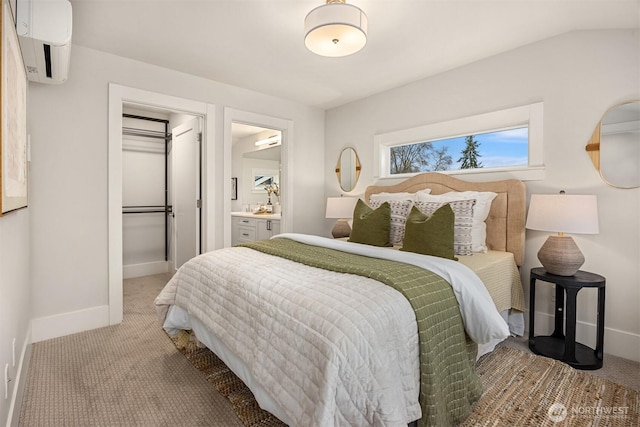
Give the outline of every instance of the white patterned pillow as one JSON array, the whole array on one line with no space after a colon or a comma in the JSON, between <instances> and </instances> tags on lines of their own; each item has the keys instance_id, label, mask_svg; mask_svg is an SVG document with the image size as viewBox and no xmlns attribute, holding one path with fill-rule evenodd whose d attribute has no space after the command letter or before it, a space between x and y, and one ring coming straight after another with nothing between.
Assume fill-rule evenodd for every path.
<instances>
[{"instance_id":1,"label":"white patterned pillow","mask_svg":"<svg viewBox=\"0 0 640 427\"><path fill-rule=\"evenodd\" d=\"M454 228L454 253L457 255L472 255L472 238L473 210L476 200L472 199L451 201L433 202L418 201L414 202L415 207L419 209L424 214L430 216L440 207L448 203L451 207L455 215Z\"/></svg>"},{"instance_id":2,"label":"white patterned pillow","mask_svg":"<svg viewBox=\"0 0 640 427\"><path fill-rule=\"evenodd\" d=\"M463 192L451 192L435 195L419 192L416 193L416 200L427 202L443 202L456 200L475 199L472 230L472 252L487 252L486 239L486 220L490 211L492 202L498 193L490 192L464 191Z\"/></svg>"},{"instance_id":3,"label":"white patterned pillow","mask_svg":"<svg viewBox=\"0 0 640 427\"><path fill-rule=\"evenodd\" d=\"M389 203L391 207L390 236L390 242L394 245L402 245L405 229L406 220L413 204L413 200L376 200L370 199L369 204L371 208L376 209L385 201Z\"/></svg>"}]
</instances>

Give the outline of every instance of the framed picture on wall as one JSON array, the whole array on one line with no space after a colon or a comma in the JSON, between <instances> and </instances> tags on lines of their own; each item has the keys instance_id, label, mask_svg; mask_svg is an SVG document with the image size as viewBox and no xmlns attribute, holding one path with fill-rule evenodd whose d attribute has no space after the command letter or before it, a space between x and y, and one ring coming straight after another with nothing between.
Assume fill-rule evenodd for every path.
<instances>
[{"instance_id":1,"label":"framed picture on wall","mask_svg":"<svg viewBox=\"0 0 640 427\"><path fill-rule=\"evenodd\" d=\"M0 116L2 121L0 136L0 194L0 215L22 208L27 206L27 133L26 118L27 82L25 69L11 12L8 1L3 0L1 9L0 80Z\"/></svg>"},{"instance_id":2,"label":"framed picture on wall","mask_svg":"<svg viewBox=\"0 0 640 427\"><path fill-rule=\"evenodd\" d=\"M236 177L232 177L231 180L231 200L237 200L238 196L237 187L237 182L238 178Z\"/></svg>"}]
</instances>

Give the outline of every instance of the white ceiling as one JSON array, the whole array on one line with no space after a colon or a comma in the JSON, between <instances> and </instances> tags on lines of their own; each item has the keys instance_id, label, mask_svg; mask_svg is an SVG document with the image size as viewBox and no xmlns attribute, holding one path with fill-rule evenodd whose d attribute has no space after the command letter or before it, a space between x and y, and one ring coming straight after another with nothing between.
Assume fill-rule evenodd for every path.
<instances>
[{"instance_id":1,"label":"white ceiling","mask_svg":"<svg viewBox=\"0 0 640 427\"><path fill-rule=\"evenodd\" d=\"M537 41L574 30L640 28L640 0L493 0L353 0L348 2L363 9L369 20L368 43L362 51L348 57L328 58L318 56L305 49L303 24L306 13L324 2L319 0L71 0L73 8L73 43L145 62L322 108L331 108Z\"/></svg>"}]
</instances>

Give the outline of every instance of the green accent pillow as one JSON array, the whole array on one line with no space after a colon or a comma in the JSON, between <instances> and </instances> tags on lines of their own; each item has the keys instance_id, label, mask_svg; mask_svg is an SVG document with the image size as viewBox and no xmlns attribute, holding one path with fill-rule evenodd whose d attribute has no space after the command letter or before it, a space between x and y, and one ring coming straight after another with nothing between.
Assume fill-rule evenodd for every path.
<instances>
[{"instance_id":1,"label":"green accent pillow","mask_svg":"<svg viewBox=\"0 0 640 427\"><path fill-rule=\"evenodd\" d=\"M454 228L455 216L450 204L445 204L439 208L430 216L425 215L418 208L413 207L407 219L403 246L400 250L435 256L455 260L457 260L454 253Z\"/></svg>"},{"instance_id":2,"label":"green accent pillow","mask_svg":"<svg viewBox=\"0 0 640 427\"><path fill-rule=\"evenodd\" d=\"M391 207L388 202L382 203L377 209L373 209L359 198L354 209L352 230L348 241L376 246L382 246L389 247L393 245L390 242L390 233Z\"/></svg>"}]
</instances>

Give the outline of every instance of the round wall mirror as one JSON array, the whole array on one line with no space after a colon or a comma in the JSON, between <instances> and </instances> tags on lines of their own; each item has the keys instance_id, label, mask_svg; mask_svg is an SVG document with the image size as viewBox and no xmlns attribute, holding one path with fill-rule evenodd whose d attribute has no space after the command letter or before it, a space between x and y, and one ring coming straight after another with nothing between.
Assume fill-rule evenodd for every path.
<instances>
[{"instance_id":1,"label":"round wall mirror","mask_svg":"<svg viewBox=\"0 0 640 427\"><path fill-rule=\"evenodd\" d=\"M336 175L341 188L344 191L352 191L355 187L359 178L361 166L357 153L353 148L345 148L340 155L336 167Z\"/></svg>"},{"instance_id":2,"label":"round wall mirror","mask_svg":"<svg viewBox=\"0 0 640 427\"><path fill-rule=\"evenodd\" d=\"M640 187L640 101L633 101L616 106L607 111L596 128L586 148L596 169L607 184L619 188L633 188Z\"/></svg>"}]
</instances>

